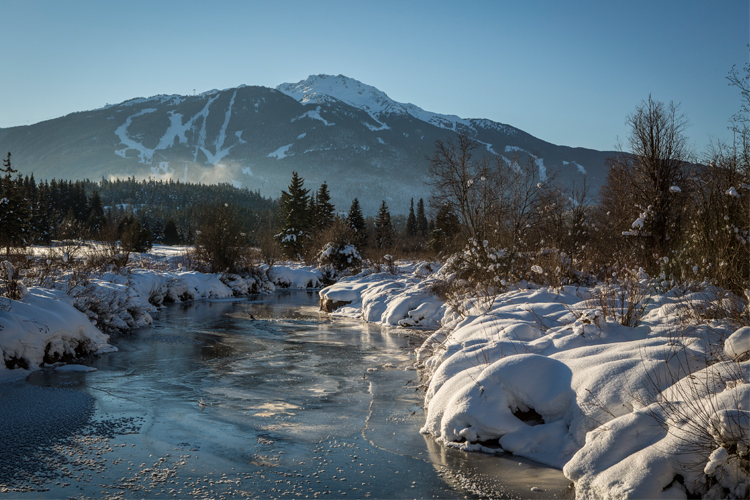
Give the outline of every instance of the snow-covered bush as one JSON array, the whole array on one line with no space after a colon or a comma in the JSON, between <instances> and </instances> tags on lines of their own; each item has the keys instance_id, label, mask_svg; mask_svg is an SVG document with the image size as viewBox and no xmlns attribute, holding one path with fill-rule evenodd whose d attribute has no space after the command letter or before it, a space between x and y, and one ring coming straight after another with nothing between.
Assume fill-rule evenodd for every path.
<instances>
[{"instance_id":1,"label":"snow-covered bush","mask_svg":"<svg viewBox=\"0 0 750 500\"><path fill-rule=\"evenodd\" d=\"M329 268L333 270L337 273L348 271L355 273L362 268L363 260L358 250L353 244L342 241L337 242L330 242L325 244L318 254L316 260L319 266L323 268Z\"/></svg>"},{"instance_id":2,"label":"snow-covered bush","mask_svg":"<svg viewBox=\"0 0 750 500\"><path fill-rule=\"evenodd\" d=\"M0 295L14 300L19 300L26 294L26 288L20 280L20 276L18 271L12 263L6 260L0 263Z\"/></svg>"}]
</instances>

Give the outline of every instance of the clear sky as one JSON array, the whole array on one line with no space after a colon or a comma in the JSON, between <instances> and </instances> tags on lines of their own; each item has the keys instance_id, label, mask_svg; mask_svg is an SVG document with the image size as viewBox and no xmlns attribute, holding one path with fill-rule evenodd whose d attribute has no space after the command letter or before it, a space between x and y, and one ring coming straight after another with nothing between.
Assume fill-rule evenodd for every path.
<instances>
[{"instance_id":1,"label":"clear sky","mask_svg":"<svg viewBox=\"0 0 750 500\"><path fill-rule=\"evenodd\" d=\"M626 117L650 93L656 100L678 102L692 124L687 133L698 150L705 149L711 137L726 139L728 119L740 108L739 93L724 79L734 64L741 68L748 60L750 37L750 4L749 0L505 1L263 1L67 1L0 0L0 127L24 125L133 98L162 94L182 94L234 87L241 84L270 86L302 80L311 74L343 74L378 88L397 101L413 103L427 110L470 118L487 118L515 126L551 143L610 150L627 136Z\"/></svg>"}]
</instances>

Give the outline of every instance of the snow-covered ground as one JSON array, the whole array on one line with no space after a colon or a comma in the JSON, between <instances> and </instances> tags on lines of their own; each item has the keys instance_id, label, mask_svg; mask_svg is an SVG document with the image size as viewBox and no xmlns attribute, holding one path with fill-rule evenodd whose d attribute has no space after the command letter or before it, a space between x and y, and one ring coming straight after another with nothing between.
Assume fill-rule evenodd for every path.
<instances>
[{"instance_id":1,"label":"snow-covered ground","mask_svg":"<svg viewBox=\"0 0 750 500\"><path fill-rule=\"evenodd\" d=\"M567 287L557 290L524 284L489 300L461 304L462 315L431 293L436 284L453 278L424 264L401 268L402 274L365 274L348 278L320 291L321 302L336 314L388 325L439 328L418 351L418 366L424 375L426 422L422 430L447 446L494 453L503 450L560 468L576 484L576 498L687 498L687 492L713 498L748 498L750 494L749 456L750 437L750 327L738 328L736 323L717 319L696 320L696 312L720 310L710 289L692 293L679 289L664 291L652 288L639 326L623 326L611 316L611 308L597 299L593 289ZM651 287L646 278L640 286Z\"/></svg>"}]
</instances>

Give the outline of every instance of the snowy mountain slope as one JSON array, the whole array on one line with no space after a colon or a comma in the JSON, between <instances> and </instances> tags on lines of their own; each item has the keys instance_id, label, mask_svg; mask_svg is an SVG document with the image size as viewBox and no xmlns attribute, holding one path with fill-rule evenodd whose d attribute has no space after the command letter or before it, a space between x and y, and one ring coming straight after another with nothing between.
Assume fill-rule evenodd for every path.
<instances>
[{"instance_id":1,"label":"snowy mountain slope","mask_svg":"<svg viewBox=\"0 0 750 500\"><path fill-rule=\"evenodd\" d=\"M327 180L338 211L347 211L354 196L359 198L366 214L374 214L383 199L395 214L407 212L410 198L428 198L429 190L424 182L436 140L455 140L457 132L467 134L480 143L479 153L507 157L535 158L541 172L558 172L557 179L580 185L585 170L590 184L597 188L605 178L604 159L611 153L557 146L541 140L511 126L483 119L468 119L428 112L415 105L396 102L374 87L344 76L315 75L295 84L283 84L274 89L252 86L210 91L194 96L164 95L134 99L90 111L81 112L27 126L0 129L0 151L12 151L15 168L38 179L50 178L153 177L205 183L228 182L275 198L288 185L292 171L298 171L312 190Z\"/></svg>"},{"instance_id":2,"label":"snowy mountain slope","mask_svg":"<svg viewBox=\"0 0 750 500\"><path fill-rule=\"evenodd\" d=\"M417 119L441 128L458 131L464 128L475 130L470 120L466 120L454 115L445 115L429 112L413 104L394 101L383 92L374 87L343 75L334 76L326 75L313 75L295 84L285 83L280 85L275 88L304 104L330 102L331 97L349 105L363 110L369 114L376 122L381 123L381 128L375 130L385 129L389 128L385 121L389 115L402 115L407 114Z\"/></svg>"}]
</instances>

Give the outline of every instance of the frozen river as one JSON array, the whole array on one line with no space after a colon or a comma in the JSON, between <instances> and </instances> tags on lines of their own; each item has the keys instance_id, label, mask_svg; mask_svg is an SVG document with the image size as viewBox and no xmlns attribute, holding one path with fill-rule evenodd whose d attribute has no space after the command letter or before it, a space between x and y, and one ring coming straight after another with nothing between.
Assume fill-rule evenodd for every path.
<instances>
[{"instance_id":1,"label":"frozen river","mask_svg":"<svg viewBox=\"0 0 750 500\"><path fill-rule=\"evenodd\" d=\"M569 496L568 483L560 472L511 456L494 456L443 448L419 433L424 415L412 354L423 337L412 332L326 317L317 313L317 294L294 290L248 301L199 302L166 307L151 326L116 342L120 352L103 355L86 363L99 369L89 373L42 371L33 373L27 381L0 385L0 492L4 498L428 498L501 497L548 498Z\"/></svg>"}]
</instances>

